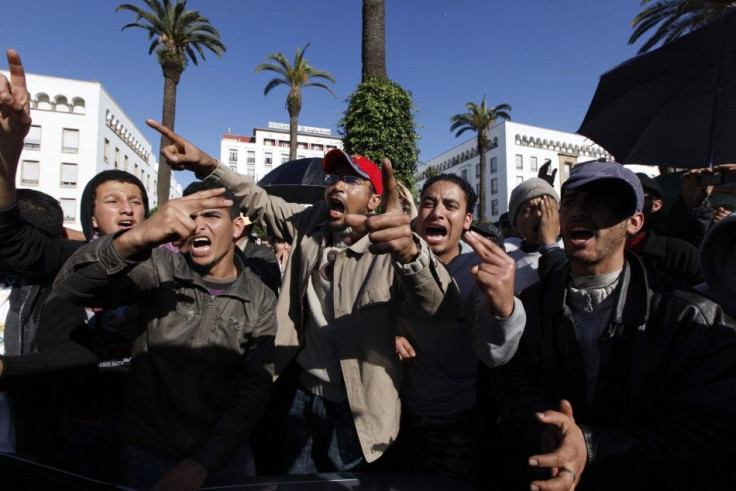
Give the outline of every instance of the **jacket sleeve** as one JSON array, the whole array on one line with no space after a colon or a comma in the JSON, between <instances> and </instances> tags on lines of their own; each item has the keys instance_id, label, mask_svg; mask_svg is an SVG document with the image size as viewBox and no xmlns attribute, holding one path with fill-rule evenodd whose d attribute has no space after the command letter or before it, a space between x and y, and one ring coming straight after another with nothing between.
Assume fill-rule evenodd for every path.
<instances>
[{"instance_id":1,"label":"jacket sleeve","mask_svg":"<svg viewBox=\"0 0 736 491\"><path fill-rule=\"evenodd\" d=\"M269 290L268 300L263 299L259 323L242 357L240 369L235 382L230 402L207 436L199 442L191 457L206 468L210 472L219 468L228 462L242 444L246 442L254 428L263 415L271 396L274 370L273 364L274 342L276 327L275 305L276 301L275 294Z\"/></svg>"},{"instance_id":2,"label":"jacket sleeve","mask_svg":"<svg viewBox=\"0 0 736 491\"><path fill-rule=\"evenodd\" d=\"M70 304L51 292L43 299L38 311L34 309L33 316L37 315L38 329L33 343L34 351L15 356L2 356L3 372L0 378L0 390L4 389L4 384L12 379L24 379L28 376L43 374L54 371L85 367L95 367L97 363L97 356L73 340L71 335L75 329L85 329L86 314L84 309Z\"/></svg>"},{"instance_id":3,"label":"jacket sleeve","mask_svg":"<svg viewBox=\"0 0 736 491\"><path fill-rule=\"evenodd\" d=\"M240 201L241 208L252 221L258 223L266 229L268 234L289 242L293 240L295 233L293 222L293 216L298 213L306 211L302 205L287 202L281 198L269 195L264 189L256 185L253 178L236 173L221 163L206 179L215 181L234 193Z\"/></svg>"},{"instance_id":4,"label":"jacket sleeve","mask_svg":"<svg viewBox=\"0 0 736 491\"><path fill-rule=\"evenodd\" d=\"M501 318L491 314L484 305L482 292L476 288L476 295L474 320L472 328L473 348L476 355L483 363L492 368L507 363L516 353L526 322L526 313L520 300L515 297L513 313L507 318Z\"/></svg>"},{"instance_id":5,"label":"jacket sleeve","mask_svg":"<svg viewBox=\"0 0 736 491\"><path fill-rule=\"evenodd\" d=\"M140 298L145 298L146 292L158 286L158 276L153 263L154 259L150 256L140 262L130 262L121 257L114 245L113 240L125 231L105 236L83 246L68 260L54 282L54 290L61 297L75 304L90 307L114 308L135 303ZM166 250L158 253L169 254Z\"/></svg>"},{"instance_id":6,"label":"jacket sleeve","mask_svg":"<svg viewBox=\"0 0 736 491\"><path fill-rule=\"evenodd\" d=\"M17 205L9 209L0 211L0 259L16 272L27 278L50 281L54 278L61 269L65 262L83 243L52 237L29 224L20 217Z\"/></svg>"},{"instance_id":7,"label":"jacket sleeve","mask_svg":"<svg viewBox=\"0 0 736 491\"><path fill-rule=\"evenodd\" d=\"M397 261L392 262L397 275L406 308L419 319L429 320L433 322L454 321L461 306L460 292L456 284L443 264L432 252L424 240L414 233L414 238L419 250L419 255L416 260L408 264L402 264Z\"/></svg>"}]
</instances>

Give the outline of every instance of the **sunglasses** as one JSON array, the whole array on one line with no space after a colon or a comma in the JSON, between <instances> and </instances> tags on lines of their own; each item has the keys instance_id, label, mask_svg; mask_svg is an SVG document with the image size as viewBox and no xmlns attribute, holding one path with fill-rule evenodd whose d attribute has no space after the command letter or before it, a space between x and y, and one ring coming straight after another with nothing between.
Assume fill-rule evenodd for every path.
<instances>
[{"instance_id":1,"label":"sunglasses","mask_svg":"<svg viewBox=\"0 0 736 491\"><path fill-rule=\"evenodd\" d=\"M342 176L335 174L326 174L324 181L326 185L330 186L336 184L341 179L346 185L350 186L354 186L362 184L365 181L362 177L349 175Z\"/></svg>"}]
</instances>

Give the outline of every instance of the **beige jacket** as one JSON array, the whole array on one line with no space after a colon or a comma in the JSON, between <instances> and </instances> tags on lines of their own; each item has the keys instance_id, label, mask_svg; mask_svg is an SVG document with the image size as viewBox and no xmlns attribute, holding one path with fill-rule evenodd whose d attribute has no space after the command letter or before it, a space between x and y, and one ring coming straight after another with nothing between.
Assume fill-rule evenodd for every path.
<instances>
[{"instance_id":1,"label":"beige jacket","mask_svg":"<svg viewBox=\"0 0 736 491\"><path fill-rule=\"evenodd\" d=\"M423 253L419 256L424 259L406 266L393 262L390 255L374 255L367 250L370 243L365 237L337 255L334 268L333 303L341 368L356 428L366 461L371 462L379 458L398 435L400 415L399 388L402 372L395 350L396 310L401 303L419 317L456 317L460 306L458 291L449 273L421 239L415 236ZM248 217L265 228L268 233L291 243L292 251L286 266L281 293L277 302L276 375L282 373L304 342L304 306L307 281L330 234L325 201L307 208L270 196L249 177L237 174L221 164L207 179L215 179L235 193Z\"/></svg>"}]
</instances>

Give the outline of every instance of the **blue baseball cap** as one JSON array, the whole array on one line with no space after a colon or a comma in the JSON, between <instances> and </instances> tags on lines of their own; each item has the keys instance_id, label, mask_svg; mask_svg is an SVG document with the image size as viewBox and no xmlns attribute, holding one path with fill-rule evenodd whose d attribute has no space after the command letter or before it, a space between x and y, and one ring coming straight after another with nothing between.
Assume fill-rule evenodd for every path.
<instances>
[{"instance_id":1,"label":"blue baseball cap","mask_svg":"<svg viewBox=\"0 0 736 491\"><path fill-rule=\"evenodd\" d=\"M631 215L642 211L644 203L644 194L640 179L633 171L616 162L602 162L596 160L582 163L575 165L571 170L569 178L563 184L561 189L563 197L566 191L576 190L595 182L603 180L616 181L623 184L622 188L628 190L627 197L630 203Z\"/></svg>"}]
</instances>

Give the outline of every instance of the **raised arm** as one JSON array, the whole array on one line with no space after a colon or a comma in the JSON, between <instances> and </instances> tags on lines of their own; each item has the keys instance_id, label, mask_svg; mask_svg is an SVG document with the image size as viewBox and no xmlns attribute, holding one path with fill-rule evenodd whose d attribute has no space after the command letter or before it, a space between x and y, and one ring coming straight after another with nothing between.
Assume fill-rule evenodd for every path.
<instances>
[{"instance_id":1,"label":"raised arm","mask_svg":"<svg viewBox=\"0 0 736 491\"><path fill-rule=\"evenodd\" d=\"M16 190L15 183L16 173L20 156L23 149L23 141L31 126L30 107L30 98L26 86L25 74L20 57L15 50L10 49L6 51L9 68L10 80L0 74L0 210L4 210L13 206L16 201Z\"/></svg>"}]
</instances>

